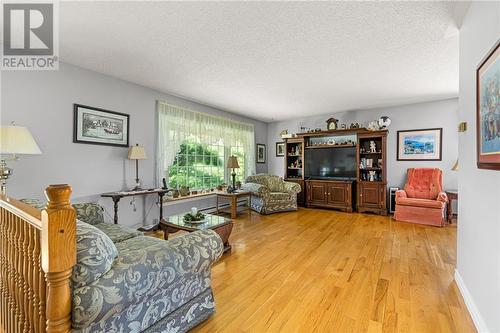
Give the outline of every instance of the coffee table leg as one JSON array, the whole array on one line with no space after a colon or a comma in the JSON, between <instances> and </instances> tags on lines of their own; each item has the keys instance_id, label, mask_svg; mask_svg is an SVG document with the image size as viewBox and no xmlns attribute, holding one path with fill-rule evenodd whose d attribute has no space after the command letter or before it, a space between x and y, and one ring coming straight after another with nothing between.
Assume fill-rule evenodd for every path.
<instances>
[{"instance_id":1,"label":"coffee table leg","mask_svg":"<svg viewBox=\"0 0 500 333\"><path fill-rule=\"evenodd\" d=\"M251 196L250 194L247 198L247 209L249 217L251 217Z\"/></svg>"},{"instance_id":2,"label":"coffee table leg","mask_svg":"<svg viewBox=\"0 0 500 333\"><path fill-rule=\"evenodd\" d=\"M231 200L231 218L234 219L237 217L237 199L236 197L232 197Z\"/></svg>"},{"instance_id":3,"label":"coffee table leg","mask_svg":"<svg viewBox=\"0 0 500 333\"><path fill-rule=\"evenodd\" d=\"M230 223L221 227L218 227L214 229L213 230L218 233L221 238L223 242L224 247L223 252L225 253L231 251L231 246L229 242L229 237L231 233L233 227L233 223L231 221Z\"/></svg>"},{"instance_id":4,"label":"coffee table leg","mask_svg":"<svg viewBox=\"0 0 500 333\"><path fill-rule=\"evenodd\" d=\"M163 232L164 236L164 240L168 240L168 227L164 226L166 227L161 227L161 223L160 226L160 227Z\"/></svg>"}]
</instances>

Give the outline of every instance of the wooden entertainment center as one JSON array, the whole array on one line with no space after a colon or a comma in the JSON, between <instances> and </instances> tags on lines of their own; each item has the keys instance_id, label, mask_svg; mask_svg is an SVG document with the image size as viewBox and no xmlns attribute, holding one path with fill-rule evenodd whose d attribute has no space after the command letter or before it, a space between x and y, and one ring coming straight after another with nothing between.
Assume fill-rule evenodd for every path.
<instances>
[{"instance_id":1,"label":"wooden entertainment center","mask_svg":"<svg viewBox=\"0 0 500 333\"><path fill-rule=\"evenodd\" d=\"M310 207L318 207L338 209L348 212L355 210L359 212L370 212L383 215L387 215L386 198L387 192L386 188L387 184L386 163L387 130L371 131L364 128L313 132L297 134L294 138L285 139L285 179L300 185L302 190L297 199L299 205ZM355 166L350 165L352 176L346 177L340 177L330 176L331 169L335 170L342 169L335 165L324 168L319 172L325 172L324 177L312 177L306 176L306 151L314 149L331 149L327 152L338 153L337 149L345 149L348 148L355 148ZM351 169L356 168L354 173Z\"/></svg>"}]
</instances>

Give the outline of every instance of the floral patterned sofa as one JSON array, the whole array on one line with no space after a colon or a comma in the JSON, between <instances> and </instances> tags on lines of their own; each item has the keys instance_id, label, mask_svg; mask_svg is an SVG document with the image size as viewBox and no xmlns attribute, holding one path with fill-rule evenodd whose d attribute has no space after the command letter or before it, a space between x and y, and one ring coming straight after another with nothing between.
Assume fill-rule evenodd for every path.
<instances>
[{"instance_id":1,"label":"floral patterned sofa","mask_svg":"<svg viewBox=\"0 0 500 333\"><path fill-rule=\"evenodd\" d=\"M302 190L299 184L284 181L282 177L266 174L257 174L246 178L246 183L242 185L242 190L248 191L252 192L251 205L252 209L262 214L269 214L277 212L290 211L297 210L297 195Z\"/></svg>"},{"instance_id":2,"label":"floral patterned sofa","mask_svg":"<svg viewBox=\"0 0 500 333\"><path fill-rule=\"evenodd\" d=\"M73 332L83 333L92 332L185 332L205 320L214 313L215 307L210 278L212 264L222 256L223 244L219 236L211 230L195 232L166 241L161 239L144 236L141 232L119 225L104 223L103 208L94 203L74 204L77 215L77 264L74 268L72 277L73 287L72 318ZM33 202L24 201L36 206Z\"/></svg>"}]
</instances>

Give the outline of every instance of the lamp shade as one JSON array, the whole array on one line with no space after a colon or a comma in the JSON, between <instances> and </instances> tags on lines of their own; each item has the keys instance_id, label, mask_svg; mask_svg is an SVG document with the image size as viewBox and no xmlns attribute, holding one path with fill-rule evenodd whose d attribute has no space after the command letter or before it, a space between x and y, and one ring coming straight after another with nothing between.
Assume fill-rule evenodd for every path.
<instances>
[{"instance_id":1,"label":"lamp shade","mask_svg":"<svg viewBox=\"0 0 500 333\"><path fill-rule=\"evenodd\" d=\"M133 160L138 160L147 159L146 153L144 147L140 146L137 144L134 146L130 147L128 154L128 159Z\"/></svg>"},{"instance_id":2,"label":"lamp shade","mask_svg":"<svg viewBox=\"0 0 500 333\"><path fill-rule=\"evenodd\" d=\"M455 163L451 169L453 171L458 171L459 169L459 163L458 158Z\"/></svg>"},{"instance_id":3,"label":"lamp shade","mask_svg":"<svg viewBox=\"0 0 500 333\"><path fill-rule=\"evenodd\" d=\"M227 168L231 169L236 168L240 168L240 167L237 160L236 156L230 156L227 162Z\"/></svg>"},{"instance_id":4,"label":"lamp shade","mask_svg":"<svg viewBox=\"0 0 500 333\"><path fill-rule=\"evenodd\" d=\"M41 154L41 151L30 132L26 127L18 126L0 126L0 154Z\"/></svg>"}]
</instances>

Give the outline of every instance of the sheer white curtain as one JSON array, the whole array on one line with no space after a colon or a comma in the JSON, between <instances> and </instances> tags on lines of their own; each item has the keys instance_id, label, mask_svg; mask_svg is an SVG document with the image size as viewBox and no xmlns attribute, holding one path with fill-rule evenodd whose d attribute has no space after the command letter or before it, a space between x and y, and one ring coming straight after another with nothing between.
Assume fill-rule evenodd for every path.
<instances>
[{"instance_id":1,"label":"sheer white curtain","mask_svg":"<svg viewBox=\"0 0 500 333\"><path fill-rule=\"evenodd\" d=\"M254 125L207 114L193 111L177 106L169 104L164 101L157 101L158 132L157 153L157 178L158 184L161 184L161 178L168 178L168 167L172 164L184 141L188 139L194 140L200 143L209 144L222 144L227 147L242 146L245 152L245 176L255 174L255 144Z\"/></svg>"}]
</instances>

